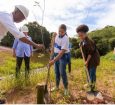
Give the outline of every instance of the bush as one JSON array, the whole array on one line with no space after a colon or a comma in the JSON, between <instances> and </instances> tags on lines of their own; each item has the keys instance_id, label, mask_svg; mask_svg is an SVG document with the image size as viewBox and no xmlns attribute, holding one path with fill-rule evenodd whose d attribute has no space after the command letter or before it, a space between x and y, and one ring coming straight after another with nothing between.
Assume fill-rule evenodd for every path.
<instances>
[{"instance_id":1,"label":"bush","mask_svg":"<svg viewBox=\"0 0 115 105\"><path fill-rule=\"evenodd\" d=\"M74 58L76 58L75 50L73 48L71 51L71 56Z\"/></svg>"},{"instance_id":2,"label":"bush","mask_svg":"<svg viewBox=\"0 0 115 105\"><path fill-rule=\"evenodd\" d=\"M14 37L8 32L6 36L2 39L0 45L10 47L12 47L14 41Z\"/></svg>"},{"instance_id":3,"label":"bush","mask_svg":"<svg viewBox=\"0 0 115 105\"><path fill-rule=\"evenodd\" d=\"M81 58L82 56L80 50L81 49L74 50L73 48L71 51L71 56L75 58Z\"/></svg>"},{"instance_id":4,"label":"bush","mask_svg":"<svg viewBox=\"0 0 115 105\"><path fill-rule=\"evenodd\" d=\"M112 39L109 39L110 50L113 50L115 46L115 38L110 38Z\"/></svg>"},{"instance_id":5,"label":"bush","mask_svg":"<svg viewBox=\"0 0 115 105\"><path fill-rule=\"evenodd\" d=\"M97 48L98 49L101 56L106 54L110 49L109 48L109 44L107 39L103 39L96 44Z\"/></svg>"},{"instance_id":6,"label":"bush","mask_svg":"<svg viewBox=\"0 0 115 105\"><path fill-rule=\"evenodd\" d=\"M74 52L76 53L76 58L82 58L81 52L80 49L78 49Z\"/></svg>"}]
</instances>

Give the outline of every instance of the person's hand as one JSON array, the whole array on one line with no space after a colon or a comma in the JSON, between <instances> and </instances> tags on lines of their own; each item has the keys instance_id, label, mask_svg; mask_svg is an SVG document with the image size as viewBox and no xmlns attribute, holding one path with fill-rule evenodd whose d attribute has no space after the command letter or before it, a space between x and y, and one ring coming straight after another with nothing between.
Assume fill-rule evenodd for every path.
<instances>
[{"instance_id":1,"label":"person's hand","mask_svg":"<svg viewBox=\"0 0 115 105\"><path fill-rule=\"evenodd\" d=\"M87 68L88 66L88 62L86 60L85 65Z\"/></svg>"},{"instance_id":2,"label":"person's hand","mask_svg":"<svg viewBox=\"0 0 115 105\"><path fill-rule=\"evenodd\" d=\"M31 53L30 57L33 57L33 53Z\"/></svg>"},{"instance_id":3,"label":"person's hand","mask_svg":"<svg viewBox=\"0 0 115 105\"><path fill-rule=\"evenodd\" d=\"M52 61L49 61L49 67L50 67L55 63L54 60L50 60Z\"/></svg>"},{"instance_id":4,"label":"person's hand","mask_svg":"<svg viewBox=\"0 0 115 105\"><path fill-rule=\"evenodd\" d=\"M13 57L16 57L16 53L13 53Z\"/></svg>"},{"instance_id":5,"label":"person's hand","mask_svg":"<svg viewBox=\"0 0 115 105\"><path fill-rule=\"evenodd\" d=\"M44 45L42 44L36 44L36 48L39 49L45 49Z\"/></svg>"}]
</instances>

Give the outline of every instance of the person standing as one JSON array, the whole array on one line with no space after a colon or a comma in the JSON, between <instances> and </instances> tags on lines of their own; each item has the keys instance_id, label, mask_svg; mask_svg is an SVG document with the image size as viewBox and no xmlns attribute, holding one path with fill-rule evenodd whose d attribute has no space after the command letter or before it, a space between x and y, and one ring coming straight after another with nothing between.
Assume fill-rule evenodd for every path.
<instances>
[{"instance_id":1,"label":"person standing","mask_svg":"<svg viewBox=\"0 0 115 105\"><path fill-rule=\"evenodd\" d=\"M65 24L61 24L59 28L59 33L60 34L56 35L55 39L54 50L54 57L49 63L49 64L51 67L54 63L55 67L55 71L56 81L56 86L53 90L52 88L52 92L54 90L58 90L59 88L60 80L62 76L62 79L64 87L64 95L68 95L69 91L68 93L68 82L66 70L67 60L68 52L69 48L68 50L69 43L69 39L67 35L66 34L67 29Z\"/></svg>"},{"instance_id":2,"label":"person standing","mask_svg":"<svg viewBox=\"0 0 115 105\"><path fill-rule=\"evenodd\" d=\"M15 9L12 13L2 12L0 12L0 37L4 37L7 33L8 31L16 38L20 40L25 43L29 44L37 48L43 48L43 45L37 44L32 41L28 40L23 33L20 32L15 25L14 22L17 23L18 23L22 22L25 18L26 20L29 14L29 10L25 7L22 5L17 5L16 4Z\"/></svg>"},{"instance_id":3,"label":"person standing","mask_svg":"<svg viewBox=\"0 0 115 105\"><path fill-rule=\"evenodd\" d=\"M15 39L13 46L13 56L16 57L16 79L18 77L20 73L20 69L22 64L23 58L25 62L25 78L28 78L29 73L30 69L30 58L32 54L33 48L31 45L24 43L18 39ZM24 26L20 28L20 31L23 32L26 38L31 41L32 40L30 36L28 34L28 27L26 26Z\"/></svg>"},{"instance_id":4,"label":"person standing","mask_svg":"<svg viewBox=\"0 0 115 105\"><path fill-rule=\"evenodd\" d=\"M76 32L77 32L80 39L81 40L80 44L81 50L82 48L81 53L82 53L85 66L87 67L91 82L90 87L91 91L94 91L95 90L96 76L96 71L97 67L100 63L100 55L97 49L96 45L93 40L89 39L87 33L89 30L88 26L86 25L81 25L77 27Z\"/></svg>"}]
</instances>

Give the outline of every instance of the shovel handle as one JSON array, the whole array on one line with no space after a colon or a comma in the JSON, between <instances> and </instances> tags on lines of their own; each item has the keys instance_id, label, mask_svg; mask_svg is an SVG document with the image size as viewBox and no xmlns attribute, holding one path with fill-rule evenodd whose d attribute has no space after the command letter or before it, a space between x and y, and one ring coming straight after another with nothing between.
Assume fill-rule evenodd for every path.
<instances>
[{"instance_id":1,"label":"shovel handle","mask_svg":"<svg viewBox=\"0 0 115 105\"><path fill-rule=\"evenodd\" d=\"M91 82L89 74L88 69L85 64L85 69L88 82L89 84ZM82 49L82 45L81 44L80 48L82 55L82 57L85 63L85 57Z\"/></svg>"}]
</instances>

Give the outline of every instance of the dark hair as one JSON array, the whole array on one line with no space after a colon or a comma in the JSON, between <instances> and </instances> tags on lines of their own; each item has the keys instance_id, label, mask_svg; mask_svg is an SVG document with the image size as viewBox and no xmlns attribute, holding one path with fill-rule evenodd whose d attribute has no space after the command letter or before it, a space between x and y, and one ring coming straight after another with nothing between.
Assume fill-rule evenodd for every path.
<instances>
[{"instance_id":1,"label":"dark hair","mask_svg":"<svg viewBox=\"0 0 115 105\"><path fill-rule=\"evenodd\" d=\"M76 30L77 34L79 32L81 32L87 33L89 31L89 27L88 26L83 24L83 25L78 26Z\"/></svg>"},{"instance_id":2,"label":"dark hair","mask_svg":"<svg viewBox=\"0 0 115 105\"><path fill-rule=\"evenodd\" d=\"M67 29L67 28L65 24L61 24L59 28L63 29L65 32Z\"/></svg>"}]
</instances>

